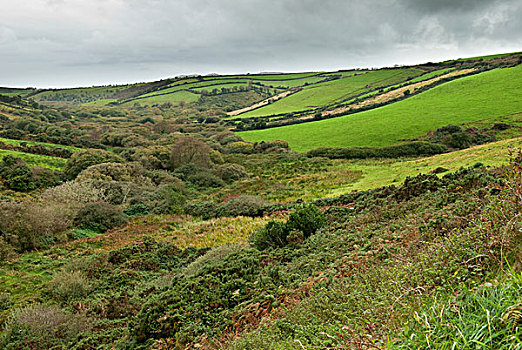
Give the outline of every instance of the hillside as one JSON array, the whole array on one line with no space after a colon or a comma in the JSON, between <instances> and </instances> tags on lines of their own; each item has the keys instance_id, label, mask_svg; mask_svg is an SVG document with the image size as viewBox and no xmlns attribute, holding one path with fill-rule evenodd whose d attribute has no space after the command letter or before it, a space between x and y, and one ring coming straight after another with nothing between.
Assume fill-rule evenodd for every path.
<instances>
[{"instance_id":1,"label":"hillside","mask_svg":"<svg viewBox=\"0 0 522 350\"><path fill-rule=\"evenodd\" d=\"M8 350L175 349L292 349L520 349L522 281L521 221L522 203L522 67L519 53L402 67L346 71L178 77L138 84L69 89L0 89L0 348Z\"/></svg>"},{"instance_id":2,"label":"hillside","mask_svg":"<svg viewBox=\"0 0 522 350\"><path fill-rule=\"evenodd\" d=\"M264 130L247 131L239 133L245 140L253 142L281 139L288 141L293 150L304 151L319 147L376 146L385 146L399 142L400 140L416 138L432 130L451 123L458 124L522 112L522 102L519 97L522 93L522 65L513 68L497 69L449 82L399 102L376 109L331 119Z\"/></svg>"}]
</instances>

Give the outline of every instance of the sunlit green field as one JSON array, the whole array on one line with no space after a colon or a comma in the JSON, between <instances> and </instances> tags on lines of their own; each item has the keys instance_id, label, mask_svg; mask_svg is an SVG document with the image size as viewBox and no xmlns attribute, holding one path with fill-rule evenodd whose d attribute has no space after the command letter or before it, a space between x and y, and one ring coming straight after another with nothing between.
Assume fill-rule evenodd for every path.
<instances>
[{"instance_id":1,"label":"sunlit green field","mask_svg":"<svg viewBox=\"0 0 522 350\"><path fill-rule=\"evenodd\" d=\"M0 159L7 155L11 155L15 157L20 158L26 162L30 166L45 167L54 170L61 170L64 166L67 160L67 159L49 156L32 154L21 152L0 149Z\"/></svg>"},{"instance_id":2,"label":"sunlit green field","mask_svg":"<svg viewBox=\"0 0 522 350\"><path fill-rule=\"evenodd\" d=\"M245 140L253 142L267 140L282 139L288 141L293 150L304 151L320 147L377 146L384 146L394 144L400 140L422 136L429 131L445 125L463 123L515 113L522 111L522 65L512 68L498 69L448 82L425 92L396 103L372 110L327 120L261 130L246 131L239 133Z\"/></svg>"},{"instance_id":3,"label":"sunlit green field","mask_svg":"<svg viewBox=\"0 0 522 350\"><path fill-rule=\"evenodd\" d=\"M395 69L393 70L385 70L362 72L356 75L311 86L305 88L301 91L278 101L265 107L257 109L241 115L241 117L254 117L294 112L322 106L337 102L354 95L362 93L367 90L373 89L402 81L410 77L415 77L423 72L419 69Z\"/></svg>"}]
</instances>

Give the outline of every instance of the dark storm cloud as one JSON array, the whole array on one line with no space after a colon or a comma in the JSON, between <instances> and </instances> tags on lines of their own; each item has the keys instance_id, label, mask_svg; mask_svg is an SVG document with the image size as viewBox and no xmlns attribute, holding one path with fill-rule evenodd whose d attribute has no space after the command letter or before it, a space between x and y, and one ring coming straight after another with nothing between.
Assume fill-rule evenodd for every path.
<instances>
[{"instance_id":1,"label":"dark storm cloud","mask_svg":"<svg viewBox=\"0 0 522 350\"><path fill-rule=\"evenodd\" d=\"M520 0L375 0L357 1L335 0L91 0L0 0L0 85L71 86L158 79L181 74L218 72L227 73L274 71L323 70L415 63L498 52L517 51L521 49L522 7Z\"/></svg>"}]
</instances>

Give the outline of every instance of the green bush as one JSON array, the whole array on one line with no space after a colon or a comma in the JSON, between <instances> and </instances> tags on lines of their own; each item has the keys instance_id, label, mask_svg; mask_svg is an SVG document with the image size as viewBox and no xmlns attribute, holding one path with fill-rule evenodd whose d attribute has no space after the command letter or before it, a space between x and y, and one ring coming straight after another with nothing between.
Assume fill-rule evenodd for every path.
<instances>
[{"instance_id":1,"label":"green bush","mask_svg":"<svg viewBox=\"0 0 522 350\"><path fill-rule=\"evenodd\" d=\"M64 167L63 171L67 178L71 180L75 179L82 171L90 167L90 166L105 163L122 163L125 161L121 157L111 152L97 149L90 150L85 150L74 153L69 159Z\"/></svg>"},{"instance_id":2,"label":"green bush","mask_svg":"<svg viewBox=\"0 0 522 350\"><path fill-rule=\"evenodd\" d=\"M432 155L448 152L447 146L439 144L426 142L411 142L398 145L385 147L358 147L336 148L319 148L307 152L307 157L325 157L333 159L356 159L379 158L395 158L409 156Z\"/></svg>"},{"instance_id":3,"label":"green bush","mask_svg":"<svg viewBox=\"0 0 522 350\"><path fill-rule=\"evenodd\" d=\"M0 163L0 176L4 181L6 187L12 190L19 191L23 192L33 190L37 188L36 184L34 180L33 173L31 169L22 159L7 155L2 160Z\"/></svg>"},{"instance_id":4,"label":"green bush","mask_svg":"<svg viewBox=\"0 0 522 350\"><path fill-rule=\"evenodd\" d=\"M76 315L61 310L56 306L33 305L22 309L18 309L13 312L8 319L5 326L5 332L0 341L0 348L7 350L30 349L38 350L57 349L69 349L76 343L80 335L90 328L90 323L84 316Z\"/></svg>"},{"instance_id":5,"label":"green bush","mask_svg":"<svg viewBox=\"0 0 522 350\"><path fill-rule=\"evenodd\" d=\"M304 239L308 238L318 230L326 225L326 220L324 215L315 205L309 204L304 204L294 212L290 214L287 223L286 221L287 230L291 231L295 230L303 232L304 236Z\"/></svg>"},{"instance_id":6,"label":"green bush","mask_svg":"<svg viewBox=\"0 0 522 350\"><path fill-rule=\"evenodd\" d=\"M129 208L123 210L124 214L130 217L144 216L150 213L150 209L147 205L140 203L136 204L132 204Z\"/></svg>"},{"instance_id":7,"label":"green bush","mask_svg":"<svg viewBox=\"0 0 522 350\"><path fill-rule=\"evenodd\" d=\"M82 228L97 231L102 233L114 227L124 224L127 220L121 209L115 206L105 202L98 202L94 203L88 203L78 212L74 220L74 226Z\"/></svg>"},{"instance_id":8,"label":"green bush","mask_svg":"<svg viewBox=\"0 0 522 350\"><path fill-rule=\"evenodd\" d=\"M261 229L254 233L251 239L251 243L260 250L271 248L280 248L285 246L289 243L296 245L301 243L308 238L318 230L326 225L326 220L324 214L315 206L311 204L303 204L295 212L291 213L287 222L281 222L272 220Z\"/></svg>"},{"instance_id":9,"label":"green bush","mask_svg":"<svg viewBox=\"0 0 522 350\"><path fill-rule=\"evenodd\" d=\"M55 300L61 303L65 303L69 301L74 300L87 296L91 290L92 287L89 281L81 272L77 271L67 272L69 271L60 271L55 273L52 280L46 285L49 295Z\"/></svg>"},{"instance_id":10,"label":"green bush","mask_svg":"<svg viewBox=\"0 0 522 350\"><path fill-rule=\"evenodd\" d=\"M191 202L184 206L184 212L189 215L196 217L200 217L205 220L218 216L218 212L220 211L220 206L214 202L208 201L202 202Z\"/></svg>"},{"instance_id":11,"label":"green bush","mask_svg":"<svg viewBox=\"0 0 522 350\"><path fill-rule=\"evenodd\" d=\"M204 189L207 188L216 188L221 187L225 184L222 179L210 172L205 171L203 172L199 172L195 174L188 176L187 179L188 181L198 188Z\"/></svg>"},{"instance_id":12,"label":"green bush","mask_svg":"<svg viewBox=\"0 0 522 350\"><path fill-rule=\"evenodd\" d=\"M255 247L260 250L264 250L270 248L279 248L283 247L288 244L287 237L289 233L287 227L284 222L276 221L272 220L254 234L252 238L252 242Z\"/></svg>"},{"instance_id":13,"label":"green bush","mask_svg":"<svg viewBox=\"0 0 522 350\"><path fill-rule=\"evenodd\" d=\"M458 133L453 133L444 137L442 143L452 148L458 149L462 149L469 148L472 144L472 137L468 134L464 132L456 132Z\"/></svg>"},{"instance_id":14,"label":"green bush","mask_svg":"<svg viewBox=\"0 0 522 350\"><path fill-rule=\"evenodd\" d=\"M246 178L248 177L248 173L244 167L238 164L229 163L221 165L217 168L217 173L225 182L229 183Z\"/></svg>"},{"instance_id":15,"label":"green bush","mask_svg":"<svg viewBox=\"0 0 522 350\"><path fill-rule=\"evenodd\" d=\"M242 195L225 202L221 207L220 216L230 216L228 217L243 216L256 217L262 215L263 209L267 204L267 202L261 198L249 195Z\"/></svg>"},{"instance_id":16,"label":"green bush","mask_svg":"<svg viewBox=\"0 0 522 350\"><path fill-rule=\"evenodd\" d=\"M240 249L240 246L228 244L227 244L213 248L203 255L199 257L183 269L183 274L187 277L195 276L206 264L210 264L218 262L222 260L232 253Z\"/></svg>"}]
</instances>

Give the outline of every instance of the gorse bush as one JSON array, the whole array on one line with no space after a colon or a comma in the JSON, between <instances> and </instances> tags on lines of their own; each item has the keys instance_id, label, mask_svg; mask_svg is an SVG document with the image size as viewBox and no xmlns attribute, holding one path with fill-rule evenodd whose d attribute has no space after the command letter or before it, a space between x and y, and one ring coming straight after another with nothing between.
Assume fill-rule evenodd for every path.
<instances>
[{"instance_id":1,"label":"gorse bush","mask_svg":"<svg viewBox=\"0 0 522 350\"><path fill-rule=\"evenodd\" d=\"M121 163L125 160L119 156L111 152L102 150L92 149L94 150L85 150L78 152L74 153L69 159L66 164L63 170L66 176L69 180L73 180L84 170L94 165L105 163Z\"/></svg>"},{"instance_id":2,"label":"gorse bush","mask_svg":"<svg viewBox=\"0 0 522 350\"><path fill-rule=\"evenodd\" d=\"M263 209L267 204L267 202L261 198L254 196L246 195L242 195L235 198L230 199L221 206L220 211L220 216L228 216L232 217L239 216L243 216L256 217L262 215Z\"/></svg>"},{"instance_id":3,"label":"gorse bush","mask_svg":"<svg viewBox=\"0 0 522 350\"><path fill-rule=\"evenodd\" d=\"M221 165L217 168L217 175L226 182L228 183L243 179L248 177L248 173L244 167L238 164L229 163Z\"/></svg>"},{"instance_id":4,"label":"gorse bush","mask_svg":"<svg viewBox=\"0 0 522 350\"><path fill-rule=\"evenodd\" d=\"M41 350L54 349L62 349L71 348L78 340L82 333L86 331L90 328L90 324L86 317L75 315L61 310L56 306L33 305L22 309L18 309L13 312L8 319L5 326L5 332L0 341L1 348L8 350L29 349Z\"/></svg>"},{"instance_id":5,"label":"gorse bush","mask_svg":"<svg viewBox=\"0 0 522 350\"><path fill-rule=\"evenodd\" d=\"M315 206L311 204L302 204L298 209L291 213L287 222L271 221L251 237L251 241L255 247L261 250L269 248L278 248L286 246L289 243L298 244L308 238L318 230L326 225L326 220L324 214Z\"/></svg>"},{"instance_id":6,"label":"gorse bush","mask_svg":"<svg viewBox=\"0 0 522 350\"><path fill-rule=\"evenodd\" d=\"M80 298L88 295L92 288L92 287L88 279L79 271L60 271L55 273L52 280L46 286L49 293L54 300L61 303L65 303L72 300L76 300Z\"/></svg>"},{"instance_id":7,"label":"gorse bush","mask_svg":"<svg viewBox=\"0 0 522 350\"><path fill-rule=\"evenodd\" d=\"M124 224L127 220L122 210L115 206L105 202L88 203L81 209L79 211L74 219L74 226L82 228L97 231L102 233L114 227Z\"/></svg>"},{"instance_id":8,"label":"gorse bush","mask_svg":"<svg viewBox=\"0 0 522 350\"><path fill-rule=\"evenodd\" d=\"M289 231L295 230L303 232L305 239L309 237L313 234L318 230L326 225L326 220L324 215L315 205L309 204L305 204L292 213L291 213L286 224Z\"/></svg>"}]
</instances>

